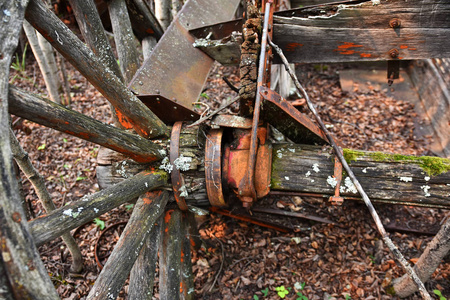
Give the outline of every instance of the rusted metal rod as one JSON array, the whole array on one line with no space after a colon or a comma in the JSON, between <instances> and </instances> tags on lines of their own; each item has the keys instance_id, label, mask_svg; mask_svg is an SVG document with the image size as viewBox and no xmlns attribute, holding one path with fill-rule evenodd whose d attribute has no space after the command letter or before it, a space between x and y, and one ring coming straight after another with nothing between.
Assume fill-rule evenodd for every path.
<instances>
[{"instance_id":1,"label":"rusted metal rod","mask_svg":"<svg viewBox=\"0 0 450 300\"><path fill-rule=\"evenodd\" d=\"M297 78L294 71L290 67L289 63L283 53L282 50L269 39L269 43L276 51L280 57L288 72L294 82L296 87L302 94L304 96L308 106L322 130L324 131L336 154L365 203L368 208L370 213L372 216L379 232L382 236L384 241L394 256L417 285L421 294L424 299L431 300L431 297L425 288L423 283L416 273L403 256L399 250L389 237L383 225L379 216L370 200L343 156L343 153L340 147L338 147L333 137L324 124L317 112L306 91L300 83Z\"/></svg>"},{"instance_id":2,"label":"rusted metal rod","mask_svg":"<svg viewBox=\"0 0 450 300\"><path fill-rule=\"evenodd\" d=\"M258 145L258 140L257 133L261 108L261 100L260 89L263 84L263 80L265 69L266 53L268 34L271 2L267 2L265 6L264 23L261 45L261 51L259 63L258 76L256 99L255 98L254 110L251 133L250 148L247 169L246 175L239 188L240 198L243 203L243 206L248 208L256 198L256 192L254 184L254 177L256 160L256 156Z\"/></svg>"}]
</instances>

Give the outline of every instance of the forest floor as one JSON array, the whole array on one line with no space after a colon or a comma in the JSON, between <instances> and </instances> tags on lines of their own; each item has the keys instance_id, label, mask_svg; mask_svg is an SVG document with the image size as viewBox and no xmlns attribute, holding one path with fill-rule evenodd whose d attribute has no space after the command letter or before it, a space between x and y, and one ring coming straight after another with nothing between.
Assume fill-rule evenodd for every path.
<instances>
[{"instance_id":1,"label":"forest floor","mask_svg":"<svg viewBox=\"0 0 450 300\"><path fill-rule=\"evenodd\" d=\"M298 220L289 220L300 225L301 231L286 234L211 213L198 227L204 243L201 249L193 255L193 268L195 276L195 291L197 299L280 299L279 293L287 291L286 299L397 299L386 293L385 286L404 273L395 263L392 256L383 244L366 207L361 202L347 201L340 207L330 207L320 198L278 196L267 199L275 206L278 202L287 207L294 205L302 213L322 217L334 221L334 225ZM299 76L326 123L344 146L355 149L394 152L417 155L431 155L426 151L429 138L415 136L414 127L420 120L415 119L413 104L387 97L384 91L372 90L364 93L359 91L345 92L340 88L338 70L343 66L298 66ZM98 190L95 171L98 146L24 120L13 118L15 133L37 169L45 177L48 189L58 207ZM102 228L128 219L132 211L132 205L126 204L101 216L94 222L87 223L73 232L84 256L84 270L80 275L69 274L70 256L60 238L39 248L42 259L62 299L85 299L100 271L94 259L94 247L102 232ZM393 224L423 232L419 234L391 231L390 236L408 260L414 263L420 255L444 219L450 216L447 210L385 205L375 205L384 224ZM73 101L69 107L104 122L109 122L110 116L107 101L77 72L67 65ZM200 100L207 103L212 110L229 98L237 96L222 80L223 75L239 86L236 69L215 66L209 77L207 84ZM45 94L45 89L37 64L29 56L25 73L12 72L12 76L17 75L12 83L24 89ZM450 262L448 257L440 265L426 286L429 291L440 290L444 296L450 297ZM30 183L22 176L24 196L31 208L31 219L45 214ZM109 253L120 235L112 231L101 250ZM127 299L125 286L118 299ZM418 293L406 299L420 299ZM158 299L158 287L153 298Z\"/></svg>"}]
</instances>

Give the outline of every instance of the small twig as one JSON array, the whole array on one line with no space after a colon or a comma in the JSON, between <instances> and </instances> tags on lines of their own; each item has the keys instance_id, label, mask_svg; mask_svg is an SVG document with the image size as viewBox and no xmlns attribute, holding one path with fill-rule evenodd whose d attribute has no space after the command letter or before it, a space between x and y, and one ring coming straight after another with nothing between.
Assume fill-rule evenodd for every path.
<instances>
[{"instance_id":1,"label":"small twig","mask_svg":"<svg viewBox=\"0 0 450 300\"><path fill-rule=\"evenodd\" d=\"M231 89L237 93L239 93L239 88L238 88L231 83L228 79L227 77L223 76L222 78L225 82Z\"/></svg>"},{"instance_id":2,"label":"small twig","mask_svg":"<svg viewBox=\"0 0 450 300\"><path fill-rule=\"evenodd\" d=\"M214 238L220 243L221 247L222 257L220 267L211 286L209 290L209 292L211 292L218 279L219 276L223 268L224 258L225 260L224 252L224 248L223 244L217 237L213 235Z\"/></svg>"},{"instance_id":3,"label":"small twig","mask_svg":"<svg viewBox=\"0 0 450 300\"><path fill-rule=\"evenodd\" d=\"M386 245L397 260L405 270L418 287L423 298L427 300L431 300L431 297L425 288L423 283L416 273L403 256L388 235L373 205L351 169L347 163L340 148L336 144L333 137L327 129L302 85L299 82L294 72L290 67L289 63L280 48L271 41L270 36L268 41L280 57L288 72L294 82L296 87L302 94L305 98L308 106L315 118L317 122L325 134L328 140L342 164L348 175L357 189L369 210L374 220L378 230L382 237Z\"/></svg>"},{"instance_id":4,"label":"small twig","mask_svg":"<svg viewBox=\"0 0 450 300\"><path fill-rule=\"evenodd\" d=\"M198 101L196 102L191 103L194 105L202 105L206 107L206 109L202 112L201 117L203 117L209 110L210 112L210 106L208 104L201 102Z\"/></svg>"},{"instance_id":5,"label":"small twig","mask_svg":"<svg viewBox=\"0 0 450 300\"><path fill-rule=\"evenodd\" d=\"M185 127L188 128L189 128L200 124L209 119L213 116L217 114L221 111L239 100L241 98L238 96L233 99L225 103L216 110L207 116L201 118L195 122Z\"/></svg>"}]
</instances>

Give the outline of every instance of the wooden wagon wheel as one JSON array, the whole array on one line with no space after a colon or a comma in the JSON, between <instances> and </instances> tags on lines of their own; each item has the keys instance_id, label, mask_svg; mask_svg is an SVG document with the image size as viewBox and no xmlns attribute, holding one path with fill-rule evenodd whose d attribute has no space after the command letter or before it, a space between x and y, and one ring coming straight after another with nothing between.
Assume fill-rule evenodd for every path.
<instances>
[{"instance_id":1,"label":"wooden wagon wheel","mask_svg":"<svg viewBox=\"0 0 450 300\"><path fill-rule=\"evenodd\" d=\"M192 298L192 276L184 273L190 271L188 254L189 244L189 215L176 208L170 208L162 218L169 197L168 193L157 190L167 183L168 174L158 168L145 170L132 177L93 195L85 197L46 216L26 224L18 206L8 199L18 199L14 184L10 169L9 145L1 143L2 162L6 167L2 168L2 192L0 212L1 216L1 242L2 260L0 266L0 275L6 269L10 282L0 281L1 291L6 290L6 295L14 295L19 298L44 299L56 299L57 295L39 259L35 246L46 242L88 221L133 198L140 197L129 223L116 249L105 266L90 294L89 299L115 298L131 271L130 291L138 293L133 299L143 297L152 292L154 270L146 269L155 267L157 256L156 241L161 233L162 252L159 257L162 266L160 270L161 282L164 286L160 295L162 299L176 299L182 296ZM93 52L83 43L39 0L30 0L25 18L50 41L54 47L66 57L112 104L123 127L133 129L138 135L118 128L106 125L53 103L26 93L15 88L9 90L9 112L47 126L93 142L123 154L141 163L152 163L161 160L164 156L162 147L149 139L171 136L169 128L123 84L124 80L129 80L128 74L123 79L111 55L106 52L102 44L95 45L101 38L95 37L91 39ZM8 30L14 41L0 57L1 64L9 63L17 38L27 1L16 1L3 9L4 22L8 22L10 17L18 20ZM286 160L278 162L273 169L280 167L277 174L280 178L287 177L297 162ZM289 182L279 182L271 188L282 190L294 190L306 179L300 177ZM281 146L275 151L286 156L302 149L295 146ZM267 97L272 96L272 100L268 100L268 107L276 111L282 101L264 89ZM88 11L83 11L79 20L91 26L94 21ZM319 155L307 157L326 162L322 168L333 169L333 164L325 159L326 152L323 157ZM7 129L7 112L2 104L2 127ZM8 90L3 83L0 90L2 99L7 99ZM290 137L296 142L300 142L301 135ZM275 120L267 109L265 118ZM9 139L2 129L2 141ZM130 1L138 8L141 1ZM136 85L145 85L139 80L134 80ZM323 187L318 185L319 193L323 192ZM148 94L159 94L155 89ZM82 30L86 33L94 33L89 30ZM317 180L326 181L326 176ZM147 16L147 21L151 24L151 18ZM80 4L81 0L72 2ZM155 70L146 69L150 73ZM160 97L152 95L156 100ZM151 30L157 32L156 27Z\"/></svg>"}]
</instances>

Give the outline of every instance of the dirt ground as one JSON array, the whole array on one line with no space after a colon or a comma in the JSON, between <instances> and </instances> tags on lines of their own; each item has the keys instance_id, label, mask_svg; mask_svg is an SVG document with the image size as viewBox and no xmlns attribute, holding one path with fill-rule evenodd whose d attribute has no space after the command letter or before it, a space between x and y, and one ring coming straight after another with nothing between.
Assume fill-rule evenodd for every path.
<instances>
[{"instance_id":1,"label":"dirt ground","mask_svg":"<svg viewBox=\"0 0 450 300\"><path fill-rule=\"evenodd\" d=\"M204 242L202 248L194 254L192 263L195 276L195 292L198 299L280 299L282 295L289 299L397 299L386 293L385 286L404 273L395 263L392 256L383 244L366 207L361 202L345 201L341 207L330 207L320 198L277 196L265 200L272 206L295 206L300 212L333 220L335 225L285 218L300 225L301 231L286 234L211 213L199 226L199 232ZM356 90L347 94L340 89L338 71L342 66L309 66L298 66L299 76L326 123L345 147L419 155L427 154L428 137L417 138L414 133L414 112L411 104L386 97L383 91L372 90L366 94ZM15 133L36 167L46 179L48 189L58 207L78 199L84 195L98 191L95 169L98 146L24 120L13 118ZM62 299L85 299L100 270L94 259L94 246L100 236L102 222L107 226L129 219L133 206L124 205L73 231L84 256L84 271L79 275L69 274L70 256L59 238L39 248L43 261ZM445 218L450 216L447 210L383 205L376 205L384 225L394 224L428 233L436 232ZM73 101L71 108L104 122L110 121L109 108L106 101L78 72L67 66ZM214 66L200 100L213 109L229 98L237 95L222 81L222 75L239 86L236 69ZM432 238L430 234L416 234L391 231L390 235L407 259L414 263ZM26 73L14 72L17 76L12 83L35 93L45 93L43 81L36 63L28 56ZM440 290L443 296L450 297L450 262L447 257L425 285L429 291ZM29 181L22 176L24 196L31 208L31 219L45 214ZM120 235L113 231L102 245L104 253L109 253ZM126 299L127 285L118 298ZM420 299L418 293L406 299ZM158 299L158 290L156 286L154 299ZM206 105L198 105L201 111ZM228 111L237 111L235 106Z\"/></svg>"}]
</instances>

